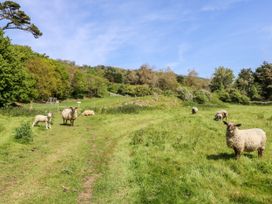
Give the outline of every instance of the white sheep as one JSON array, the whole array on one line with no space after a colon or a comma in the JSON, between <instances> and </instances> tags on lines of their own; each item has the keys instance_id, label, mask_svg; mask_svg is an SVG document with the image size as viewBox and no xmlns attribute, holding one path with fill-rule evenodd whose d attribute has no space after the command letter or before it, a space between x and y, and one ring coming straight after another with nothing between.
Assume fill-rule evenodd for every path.
<instances>
[{"instance_id":1,"label":"white sheep","mask_svg":"<svg viewBox=\"0 0 272 204\"><path fill-rule=\"evenodd\" d=\"M198 112L198 108L196 107L192 107L192 114L196 114Z\"/></svg>"},{"instance_id":2,"label":"white sheep","mask_svg":"<svg viewBox=\"0 0 272 204\"><path fill-rule=\"evenodd\" d=\"M45 122L46 128L46 129L51 128L52 114L50 111L47 115L48 116L44 115L36 115L33 123L32 126L33 127L40 122Z\"/></svg>"},{"instance_id":3,"label":"white sheep","mask_svg":"<svg viewBox=\"0 0 272 204\"><path fill-rule=\"evenodd\" d=\"M228 116L228 112L225 110L221 110L216 112L214 120L222 120L226 118L227 120Z\"/></svg>"},{"instance_id":4,"label":"white sheep","mask_svg":"<svg viewBox=\"0 0 272 204\"><path fill-rule=\"evenodd\" d=\"M95 112L92 110L86 110L81 114L84 116L90 116L95 115Z\"/></svg>"},{"instance_id":5,"label":"white sheep","mask_svg":"<svg viewBox=\"0 0 272 204\"><path fill-rule=\"evenodd\" d=\"M232 148L235 152L235 158L239 158L242 152L251 152L257 150L258 152L258 156L261 157L265 148L266 138L266 133L261 129L257 128L240 130L237 128L241 126L241 124L236 124L229 122L224 121L224 124L227 125L226 138L226 142L228 147Z\"/></svg>"},{"instance_id":6,"label":"white sheep","mask_svg":"<svg viewBox=\"0 0 272 204\"><path fill-rule=\"evenodd\" d=\"M74 124L74 120L76 120L77 116L77 107L69 107L71 108L67 108L62 111L63 124L67 124L68 119L69 120L72 127Z\"/></svg>"}]
</instances>

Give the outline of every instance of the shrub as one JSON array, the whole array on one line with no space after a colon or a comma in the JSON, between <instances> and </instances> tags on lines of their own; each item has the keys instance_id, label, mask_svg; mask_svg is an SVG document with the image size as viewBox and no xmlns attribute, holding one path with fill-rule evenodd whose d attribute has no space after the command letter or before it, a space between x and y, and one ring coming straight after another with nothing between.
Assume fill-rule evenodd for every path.
<instances>
[{"instance_id":1,"label":"shrub","mask_svg":"<svg viewBox=\"0 0 272 204\"><path fill-rule=\"evenodd\" d=\"M209 102L211 97L211 96L210 92L209 92L205 90L202 89L194 91L193 101L199 104L204 104Z\"/></svg>"},{"instance_id":2,"label":"shrub","mask_svg":"<svg viewBox=\"0 0 272 204\"><path fill-rule=\"evenodd\" d=\"M224 102L231 102L231 99L229 93L225 90L219 90L221 91L217 91L216 94L219 99Z\"/></svg>"},{"instance_id":3,"label":"shrub","mask_svg":"<svg viewBox=\"0 0 272 204\"><path fill-rule=\"evenodd\" d=\"M231 101L231 102L236 103L245 104L249 104L249 99L246 95L242 94L239 90L235 89L231 89L229 93Z\"/></svg>"},{"instance_id":4,"label":"shrub","mask_svg":"<svg viewBox=\"0 0 272 204\"><path fill-rule=\"evenodd\" d=\"M33 134L31 129L31 125L30 127L29 123L22 123L21 126L15 129L15 139L20 143L25 143L23 144L29 143L33 141Z\"/></svg>"},{"instance_id":5,"label":"shrub","mask_svg":"<svg viewBox=\"0 0 272 204\"><path fill-rule=\"evenodd\" d=\"M122 84L119 88L117 93L122 95L137 96L143 96L152 95L153 92L152 92L151 88L147 85L128 85Z\"/></svg>"},{"instance_id":6,"label":"shrub","mask_svg":"<svg viewBox=\"0 0 272 204\"><path fill-rule=\"evenodd\" d=\"M190 89L189 89L185 87L178 87L176 91L177 93L177 97L181 99L181 100L188 101L193 100L193 95Z\"/></svg>"}]
</instances>

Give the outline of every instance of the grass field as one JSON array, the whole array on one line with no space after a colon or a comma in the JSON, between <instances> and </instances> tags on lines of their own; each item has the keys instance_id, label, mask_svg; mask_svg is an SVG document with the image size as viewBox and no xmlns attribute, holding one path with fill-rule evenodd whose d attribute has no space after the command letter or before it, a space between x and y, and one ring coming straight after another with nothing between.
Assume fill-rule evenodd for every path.
<instances>
[{"instance_id":1,"label":"grass field","mask_svg":"<svg viewBox=\"0 0 272 204\"><path fill-rule=\"evenodd\" d=\"M268 138L264 157L259 159L256 152L244 154L238 161L234 159L233 150L226 147L225 140L225 127L222 122L213 121L213 114L222 107L199 107L199 114L191 115L191 108L179 102L176 98L160 97L133 98L127 97L113 97L111 98L83 100L79 109L92 108L98 113L93 117L86 117L80 116L75 122L75 127L61 125L60 109L67 106L77 105L76 101L66 101L58 105L42 104L33 104L33 111L27 111L28 104L25 111L11 110L0 110L0 203L121 203L272 203L272 147L271 143L272 125L272 106L252 106L230 105L224 107L230 114L230 121L242 123L242 128L260 127L265 130ZM33 128L34 140L31 144L20 144L14 140L14 130L24 121L32 122L35 113L44 113L52 110L54 117L52 129L46 131L44 125Z\"/></svg>"}]
</instances>

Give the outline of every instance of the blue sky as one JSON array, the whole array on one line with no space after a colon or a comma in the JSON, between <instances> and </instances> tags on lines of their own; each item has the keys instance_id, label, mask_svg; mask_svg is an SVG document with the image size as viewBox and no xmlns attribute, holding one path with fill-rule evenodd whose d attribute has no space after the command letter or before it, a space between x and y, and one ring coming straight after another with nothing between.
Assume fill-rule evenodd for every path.
<instances>
[{"instance_id":1,"label":"blue sky","mask_svg":"<svg viewBox=\"0 0 272 204\"><path fill-rule=\"evenodd\" d=\"M73 60L79 65L86 64L93 66L101 64L129 68L138 68L143 64L148 63L156 69L163 69L169 66L178 74L186 74L189 69L194 69L203 77L211 77L215 67L222 66L231 67L237 75L241 68L248 67L255 68L265 61L272 62L272 0L155 0L45 0L20 0L20 6L32 17L32 22L36 24L44 34L40 39L34 39L31 34L13 30L7 32L13 43L31 46L35 51L46 54L53 58Z\"/></svg>"}]
</instances>

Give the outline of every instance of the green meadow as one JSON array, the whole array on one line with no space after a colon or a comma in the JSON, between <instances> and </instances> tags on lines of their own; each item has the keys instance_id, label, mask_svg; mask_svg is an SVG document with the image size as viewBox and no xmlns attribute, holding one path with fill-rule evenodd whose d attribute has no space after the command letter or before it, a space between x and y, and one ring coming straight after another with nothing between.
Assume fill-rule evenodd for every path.
<instances>
[{"instance_id":1,"label":"green meadow","mask_svg":"<svg viewBox=\"0 0 272 204\"><path fill-rule=\"evenodd\" d=\"M33 109L29 110L30 105L26 104L24 108L4 109L0 110L0 203L124 203L272 203L272 147L271 143L272 125L272 106L234 105L198 106L199 111L196 115L191 114L191 104L185 104L174 97L152 96L139 98L127 97L112 97L97 99L87 99L78 104L76 100L68 100L58 104L33 104ZM233 150L226 147L225 136L226 129L223 123L213 120L214 113L223 108L229 112L229 121L241 123L243 128L249 128L258 127L264 129L267 134L267 143L263 158L257 158L257 152L244 153L239 160L235 160ZM44 114L49 111L53 112L53 122L52 129L46 130L44 123L32 128L33 134L33 141L28 144L22 144L14 139L15 129L25 122L32 124L35 114ZM85 109L92 109L96 112L95 116L88 117L80 116L76 119L74 126L62 125L61 110L70 106L79 106L79 113Z\"/></svg>"}]
</instances>

